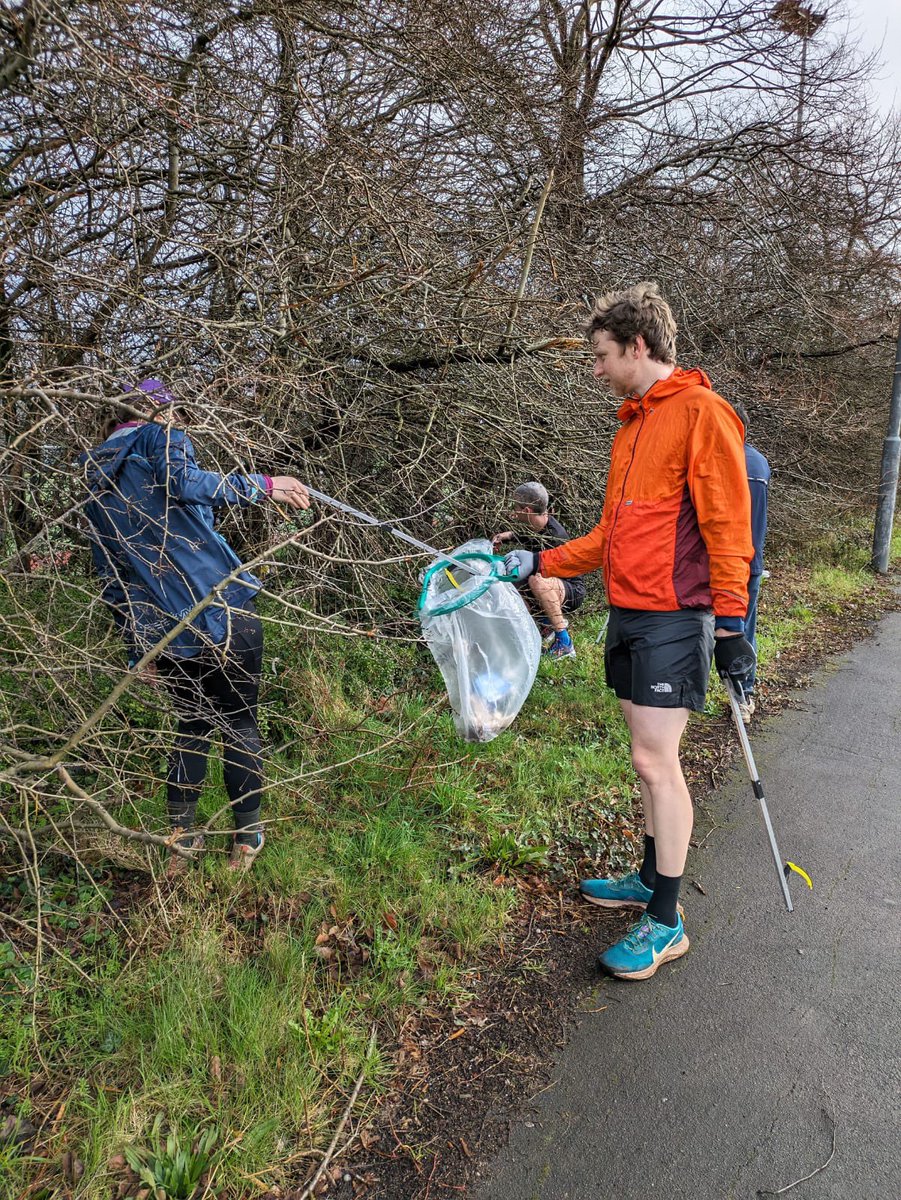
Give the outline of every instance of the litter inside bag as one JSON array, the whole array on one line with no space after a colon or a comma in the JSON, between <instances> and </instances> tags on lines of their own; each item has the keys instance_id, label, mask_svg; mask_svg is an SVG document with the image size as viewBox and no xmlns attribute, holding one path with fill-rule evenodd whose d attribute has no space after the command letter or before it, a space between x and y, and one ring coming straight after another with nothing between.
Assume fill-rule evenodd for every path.
<instances>
[{"instance_id":1,"label":"litter inside bag","mask_svg":"<svg viewBox=\"0 0 901 1200\"><path fill-rule=\"evenodd\" d=\"M541 640L537 627L515 587L503 576L503 559L492 554L491 542L486 539L471 540L453 551L453 557L470 565L469 571L439 559L426 572L418 608L424 637L440 669L447 688L457 733L468 742L489 742L513 722L532 687L540 659Z\"/></svg>"}]
</instances>

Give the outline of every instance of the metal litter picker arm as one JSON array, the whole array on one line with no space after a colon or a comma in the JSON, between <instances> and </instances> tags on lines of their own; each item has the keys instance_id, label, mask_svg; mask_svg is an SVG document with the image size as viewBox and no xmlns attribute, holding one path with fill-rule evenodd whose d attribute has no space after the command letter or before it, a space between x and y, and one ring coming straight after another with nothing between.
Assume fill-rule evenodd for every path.
<instances>
[{"instance_id":1,"label":"metal litter picker arm","mask_svg":"<svg viewBox=\"0 0 901 1200\"><path fill-rule=\"evenodd\" d=\"M729 698L734 722L750 776L754 793L759 803L783 897L788 911L793 912L793 905L780 852L777 844L761 782L757 770L749 740L739 708L739 696L735 685L727 674L721 675Z\"/></svg>"},{"instance_id":2,"label":"metal litter picker arm","mask_svg":"<svg viewBox=\"0 0 901 1200\"><path fill-rule=\"evenodd\" d=\"M419 540L393 525L390 521L382 521L371 515L335 499L305 484L308 494L322 503L356 518L365 523L385 530L397 538L433 556L454 565L467 572L472 572L472 562L468 563Z\"/></svg>"}]
</instances>

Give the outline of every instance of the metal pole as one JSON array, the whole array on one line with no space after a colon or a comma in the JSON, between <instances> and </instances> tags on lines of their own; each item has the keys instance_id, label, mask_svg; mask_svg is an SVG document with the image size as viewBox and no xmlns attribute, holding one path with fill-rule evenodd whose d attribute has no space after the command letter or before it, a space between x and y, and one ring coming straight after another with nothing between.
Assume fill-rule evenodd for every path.
<instances>
[{"instance_id":1,"label":"metal pole","mask_svg":"<svg viewBox=\"0 0 901 1200\"><path fill-rule=\"evenodd\" d=\"M901 461L901 321L900 319L887 435L884 439L873 546L872 567L877 573L888 573L893 522L899 478L899 465Z\"/></svg>"},{"instance_id":2,"label":"metal pole","mask_svg":"<svg viewBox=\"0 0 901 1200\"><path fill-rule=\"evenodd\" d=\"M734 685L729 677L724 675L723 680L730 702L733 718L751 779L753 790L760 806L771 851L784 900L788 911L793 912L793 905L785 873L785 869L776 840L762 786L757 770L749 740L739 708L739 698Z\"/></svg>"},{"instance_id":3,"label":"metal pole","mask_svg":"<svg viewBox=\"0 0 901 1200\"><path fill-rule=\"evenodd\" d=\"M415 538L386 521L381 521L373 516L337 500L305 484L310 496L329 506L334 508L370 525L384 529L397 538L444 561L448 562L469 573L474 573L473 563L459 559Z\"/></svg>"}]
</instances>

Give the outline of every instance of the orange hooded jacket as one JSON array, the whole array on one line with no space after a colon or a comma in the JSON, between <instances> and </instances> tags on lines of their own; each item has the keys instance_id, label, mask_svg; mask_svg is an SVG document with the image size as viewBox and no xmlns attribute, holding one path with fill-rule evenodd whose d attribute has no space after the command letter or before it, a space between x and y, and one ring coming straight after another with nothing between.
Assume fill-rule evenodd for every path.
<instances>
[{"instance_id":1,"label":"orange hooded jacket","mask_svg":"<svg viewBox=\"0 0 901 1200\"><path fill-rule=\"evenodd\" d=\"M742 422L724 399L711 390L709 378L699 369L677 369L666 379L656 382L643 397L627 399L617 412L622 424L614 439L602 518L592 532L541 553L539 569L544 576L567 578L602 568L608 602L622 608L652 611L672 611L689 608L712 609L717 617L744 618L747 610L749 565L754 553L751 537L750 498L744 455Z\"/></svg>"}]
</instances>

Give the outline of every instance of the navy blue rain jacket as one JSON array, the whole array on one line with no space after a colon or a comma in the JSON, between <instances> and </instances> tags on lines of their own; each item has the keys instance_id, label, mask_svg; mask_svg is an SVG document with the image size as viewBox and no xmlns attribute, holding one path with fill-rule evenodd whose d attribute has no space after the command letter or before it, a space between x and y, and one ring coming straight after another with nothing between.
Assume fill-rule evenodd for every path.
<instances>
[{"instance_id":1,"label":"navy blue rain jacket","mask_svg":"<svg viewBox=\"0 0 901 1200\"><path fill-rule=\"evenodd\" d=\"M199 469L190 439L184 431L149 422L134 428L120 428L102 444L79 457L91 498L85 508L94 563L103 583L102 594L127 642L131 664L143 655L221 581L240 567L240 560L214 526L214 510L228 504L248 505L266 496L268 480L264 475L235 473L225 476ZM229 610L246 607L261 585L251 573L244 571L171 642L165 653L183 657L195 656L207 644L221 645L228 638Z\"/></svg>"},{"instance_id":2,"label":"navy blue rain jacket","mask_svg":"<svg viewBox=\"0 0 901 1200\"><path fill-rule=\"evenodd\" d=\"M767 460L761 452L746 443L744 448L751 498L751 520L754 555L750 568L750 575L760 575L763 571L763 556L767 525L768 505L768 486L772 471Z\"/></svg>"}]
</instances>

